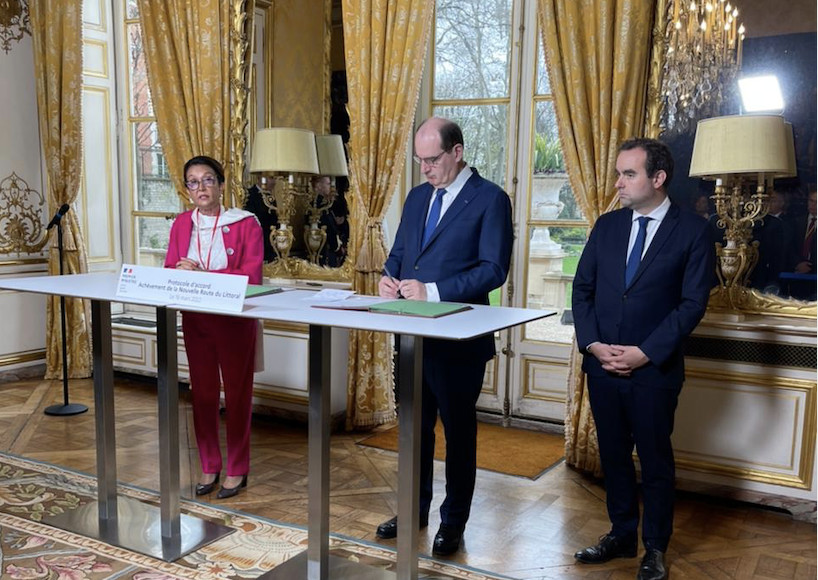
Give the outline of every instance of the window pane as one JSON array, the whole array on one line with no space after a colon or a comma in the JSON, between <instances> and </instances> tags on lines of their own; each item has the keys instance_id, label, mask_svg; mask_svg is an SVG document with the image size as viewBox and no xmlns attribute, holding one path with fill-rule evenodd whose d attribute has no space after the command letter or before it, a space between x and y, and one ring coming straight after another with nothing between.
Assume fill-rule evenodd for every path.
<instances>
[{"instance_id":1,"label":"window pane","mask_svg":"<svg viewBox=\"0 0 818 580\"><path fill-rule=\"evenodd\" d=\"M551 90L550 79L548 74L541 31L540 33L538 28L538 37L537 42L538 46L537 87L537 95L551 95Z\"/></svg>"},{"instance_id":2,"label":"window pane","mask_svg":"<svg viewBox=\"0 0 818 580\"><path fill-rule=\"evenodd\" d=\"M447 106L434 108L434 115L445 117L457 122L463 130L464 139L465 159L469 165L475 167L483 177L504 187L506 166L507 118L507 105L473 105L469 106Z\"/></svg>"},{"instance_id":3,"label":"window pane","mask_svg":"<svg viewBox=\"0 0 818 580\"><path fill-rule=\"evenodd\" d=\"M585 244L586 234L586 227L538 226L529 226L529 252L526 291L526 306L532 308L556 309L557 315L526 325L525 334L527 340L536 340L571 343L573 335L573 325L561 323L563 311L571 308L572 283L580 256Z\"/></svg>"},{"instance_id":4,"label":"window pane","mask_svg":"<svg viewBox=\"0 0 818 580\"><path fill-rule=\"evenodd\" d=\"M565 168L561 146L558 135L556 117L552 101L537 101L535 105L535 122L531 160L532 166L531 201L530 213L532 220L541 221L564 220L583 220L584 218L575 199Z\"/></svg>"},{"instance_id":5,"label":"window pane","mask_svg":"<svg viewBox=\"0 0 818 580\"><path fill-rule=\"evenodd\" d=\"M510 41L512 6L511 0L438 0L436 7L434 63L434 100L457 99L504 98L509 96Z\"/></svg>"},{"instance_id":6,"label":"window pane","mask_svg":"<svg viewBox=\"0 0 818 580\"><path fill-rule=\"evenodd\" d=\"M140 24L135 23L127 24L128 38L128 54L130 71L131 93L131 115L135 117L153 117L153 111L148 82L145 55L142 41Z\"/></svg>"},{"instance_id":7,"label":"window pane","mask_svg":"<svg viewBox=\"0 0 818 580\"><path fill-rule=\"evenodd\" d=\"M156 122L139 122L132 124L133 134L132 148L135 154L134 165L134 171L136 182L136 193L137 201L136 206L139 211L150 211L175 213L180 210L180 202L168 173L168 168L158 138Z\"/></svg>"},{"instance_id":8,"label":"window pane","mask_svg":"<svg viewBox=\"0 0 818 580\"><path fill-rule=\"evenodd\" d=\"M137 256L137 264L147 266L162 267L167 250L170 230L173 220L159 217L144 217L140 216L135 218L137 235L136 244L138 249Z\"/></svg>"},{"instance_id":9,"label":"window pane","mask_svg":"<svg viewBox=\"0 0 818 580\"><path fill-rule=\"evenodd\" d=\"M126 19L134 19L138 18L139 14L138 4L137 0L126 0Z\"/></svg>"}]
</instances>

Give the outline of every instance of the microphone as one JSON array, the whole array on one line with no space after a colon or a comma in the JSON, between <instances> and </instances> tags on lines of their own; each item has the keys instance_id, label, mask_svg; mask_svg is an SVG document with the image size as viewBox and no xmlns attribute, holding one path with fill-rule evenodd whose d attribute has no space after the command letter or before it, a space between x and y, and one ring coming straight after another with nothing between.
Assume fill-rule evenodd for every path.
<instances>
[{"instance_id":1,"label":"microphone","mask_svg":"<svg viewBox=\"0 0 818 580\"><path fill-rule=\"evenodd\" d=\"M63 204L58 210L52 219L47 226L46 229L49 230L54 226L59 224L64 214L68 212L70 208L68 204Z\"/></svg>"}]
</instances>

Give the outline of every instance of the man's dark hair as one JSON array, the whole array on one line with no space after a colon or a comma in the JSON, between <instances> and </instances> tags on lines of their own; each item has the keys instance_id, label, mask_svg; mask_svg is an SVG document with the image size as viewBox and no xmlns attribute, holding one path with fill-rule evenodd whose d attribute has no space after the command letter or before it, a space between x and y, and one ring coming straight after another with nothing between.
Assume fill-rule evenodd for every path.
<instances>
[{"instance_id":1,"label":"man's dark hair","mask_svg":"<svg viewBox=\"0 0 818 580\"><path fill-rule=\"evenodd\" d=\"M455 145L464 145L462 131L459 125L453 121L447 120L440 128L441 147L443 151L451 151Z\"/></svg>"},{"instance_id":2,"label":"man's dark hair","mask_svg":"<svg viewBox=\"0 0 818 580\"><path fill-rule=\"evenodd\" d=\"M196 156L187 161L184 167L183 175L186 182L187 178L187 172L190 167L198 165L205 165L211 168L215 174L220 184L225 182L224 170L221 164L216 160L207 156Z\"/></svg>"},{"instance_id":3,"label":"man's dark hair","mask_svg":"<svg viewBox=\"0 0 818 580\"><path fill-rule=\"evenodd\" d=\"M642 149L646 154L645 170L649 178L654 177L657 171L661 170L666 173L666 178L662 187L667 188L672 180L674 168L674 161L669 148L662 142L655 139L645 138L633 138L623 142L619 148L619 152L637 149Z\"/></svg>"}]
</instances>

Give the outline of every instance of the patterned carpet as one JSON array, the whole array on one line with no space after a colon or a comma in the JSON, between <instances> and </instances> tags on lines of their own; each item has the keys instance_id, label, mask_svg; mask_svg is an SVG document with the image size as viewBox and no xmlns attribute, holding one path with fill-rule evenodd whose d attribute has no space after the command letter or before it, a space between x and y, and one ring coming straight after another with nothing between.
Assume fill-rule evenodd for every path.
<instances>
[{"instance_id":1,"label":"patterned carpet","mask_svg":"<svg viewBox=\"0 0 818 580\"><path fill-rule=\"evenodd\" d=\"M182 501L182 511L232 527L237 531L173 563L169 563L48 526L41 523L44 517L80 507L96 499L96 481L93 477L54 466L0 453L0 577L24 580L39 579L91 580L115 578L125 580L162 580L169 579L225 580L255 578L306 549L307 535L304 529L192 501ZM384 569L394 569L394 552L379 546L333 535L330 540L332 555ZM507 577L429 559L420 559L420 579L497 580ZM119 485L119 494L158 505L157 493Z\"/></svg>"}]
</instances>

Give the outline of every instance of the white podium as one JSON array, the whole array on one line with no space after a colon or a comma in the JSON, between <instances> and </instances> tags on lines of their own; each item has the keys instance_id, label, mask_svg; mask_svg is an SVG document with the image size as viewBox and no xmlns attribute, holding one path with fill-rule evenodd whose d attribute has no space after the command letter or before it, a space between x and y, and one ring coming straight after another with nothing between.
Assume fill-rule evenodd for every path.
<instances>
[{"instance_id":1,"label":"white podium","mask_svg":"<svg viewBox=\"0 0 818 580\"><path fill-rule=\"evenodd\" d=\"M312 293L304 289L246 299L243 312L236 316L309 325L308 550L267 573L262 578L325 580L333 578L416 580L418 575L418 547L421 371L423 338L465 340L556 314L550 311L476 305L466 311L434 319L312 307L305 299ZM396 574L329 556L330 330L334 327L399 334L399 471L397 565ZM114 300L118 274L84 274L67 276L0 279L0 288L91 299L97 446L98 493L97 512L46 518L45 523L100 539L111 544L172 561L228 533L232 530L180 513L178 403L176 345L176 305L155 304L157 317L160 459L160 511L136 501L123 505L123 498L117 498L114 427L110 305Z\"/></svg>"}]
</instances>

